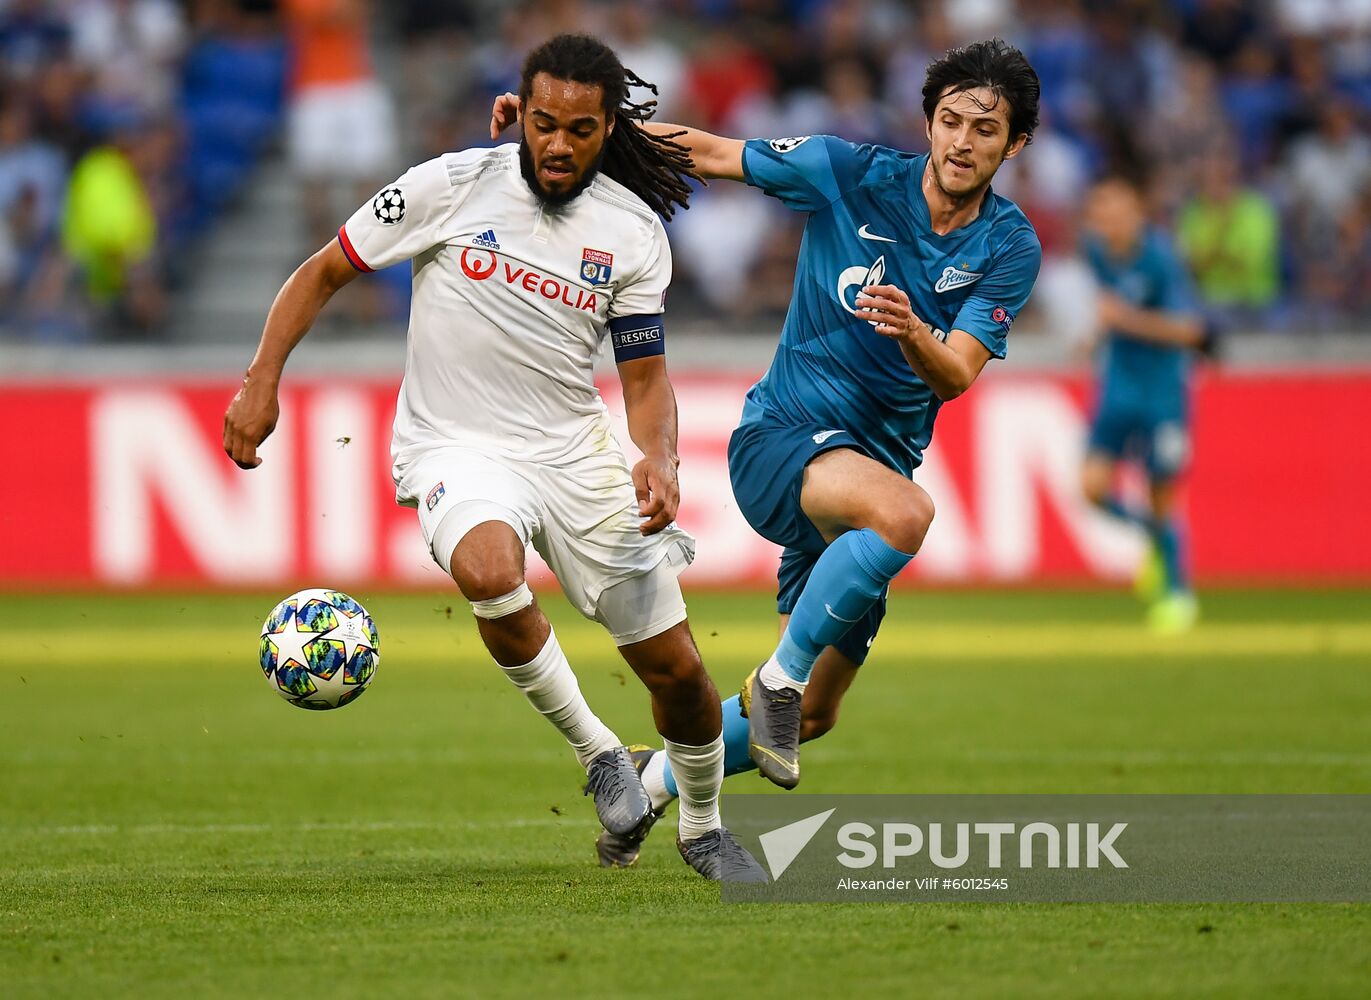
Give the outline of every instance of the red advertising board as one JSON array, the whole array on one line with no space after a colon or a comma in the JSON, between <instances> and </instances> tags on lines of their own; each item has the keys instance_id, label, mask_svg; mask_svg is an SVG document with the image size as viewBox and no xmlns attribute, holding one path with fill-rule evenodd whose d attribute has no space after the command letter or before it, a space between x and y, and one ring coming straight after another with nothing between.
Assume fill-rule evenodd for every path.
<instances>
[{"instance_id":1,"label":"red advertising board","mask_svg":"<svg viewBox=\"0 0 1371 1000\"><path fill-rule=\"evenodd\" d=\"M330 378L289 380L279 429L263 450L263 467L242 473L219 450L222 412L234 388L229 382L188 380L1 383L0 587L67 586L441 585L442 581L419 539L413 511L395 507L389 475L389 432L396 382ZM1371 419L1371 373L1225 374L1208 377L1197 391L1194 468L1187 489L1196 577L1201 583L1371 581L1371 450L1364 442ZM900 582L1022 583L1126 578L1142 544L1136 533L1087 509L1076 489L1086 421L1086 384L1075 376L992 374L942 411L933 445L915 478L933 495L938 512L925 549ZM699 538L699 558L686 579L695 586L769 583L776 565L776 549L753 535L735 508L728 482L724 449L750 378L693 372L675 377L681 414L682 523ZM602 387L611 411L622 411L617 383Z\"/></svg>"}]
</instances>

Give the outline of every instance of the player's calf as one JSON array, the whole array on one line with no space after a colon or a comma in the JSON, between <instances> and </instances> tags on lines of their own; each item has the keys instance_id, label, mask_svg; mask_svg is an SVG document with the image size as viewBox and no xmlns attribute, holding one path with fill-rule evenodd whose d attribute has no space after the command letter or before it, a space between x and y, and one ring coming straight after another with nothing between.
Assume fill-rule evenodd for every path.
<instances>
[{"instance_id":1,"label":"player's calf","mask_svg":"<svg viewBox=\"0 0 1371 1000\"><path fill-rule=\"evenodd\" d=\"M807 714L809 709L802 707L802 717L799 734L799 742L804 743L820 738L835 728L837 720L837 709L818 716Z\"/></svg>"},{"instance_id":2,"label":"player's calf","mask_svg":"<svg viewBox=\"0 0 1371 1000\"><path fill-rule=\"evenodd\" d=\"M659 732L667 738L687 743L701 744L709 742L720 730L719 696L705 668L685 622L665 634L632 646L621 647L621 653L651 694L654 716Z\"/></svg>"},{"instance_id":3,"label":"player's calf","mask_svg":"<svg viewBox=\"0 0 1371 1000\"><path fill-rule=\"evenodd\" d=\"M621 741L590 709L555 634L523 578L524 544L511 526L501 521L485 521L464 534L456 543L449 561L452 576L471 604L482 639L507 678L522 692L530 704L562 734L588 775L587 793L594 793L597 813L603 825L625 833L637 827L651 810L649 802Z\"/></svg>"},{"instance_id":4,"label":"player's calf","mask_svg":"<svg viewBox=\"0 0 1371 1000\"><path fill-rule=\"evenodd\" d=\"M652 639L620 648L624 656L652 694L654 715L680 794L680 836L689 841L720 827L718 797L723 777L724 751L719 697L705 669L684 621Z\"/></svg>"},{"instance_id":5,"label":"player's calf","mask_svg":"<svg viewBox=\"0 0 1371 1000\"><path fill-rule=\"evenodd\" d=\"M649 573L623 581L605 591L598 604L598 615L618 642L622 655L652 694L654 717L674 772L680 796L680 835L689 841L719 827L718 797L723 775L724 748L719 697L703 665L685 619L685 607L675 573L664 560Z\"/></svg>"}]
</instances>

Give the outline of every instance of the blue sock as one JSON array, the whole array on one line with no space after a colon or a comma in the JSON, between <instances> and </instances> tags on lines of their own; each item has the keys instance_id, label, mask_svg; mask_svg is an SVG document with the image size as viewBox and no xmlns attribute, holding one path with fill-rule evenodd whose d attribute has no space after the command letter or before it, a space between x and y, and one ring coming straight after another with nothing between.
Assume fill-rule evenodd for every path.
<instances>
[{"instance_id":1,"label":"blue sock","mask_svg":"<svg viewBox=\"0 0 1371 1000\"><path fill-rule=\"evenodd\" d=\"M1160 554L1164 572L1165 588L1167 593L1185 592L1190 588L1185 564L1183 540L1178 526L1174 518L1162 518L1149 522L1149 531Z\"/></svg>"},{"instance_id":2,"label":"blue sock","mask_svg":"<svg viewBox=\"0 0 1371 1000\"><path fill-rule=\"evenodd\" d=\"M812 670L814 662L825 647L836 644L866 613L884 593L891 579L905 567L914 556L890 547L873 529L847 531L826 548L816 563L793 610L785 632L774 656L789 677L805 683Z\"/></svg>"},{"instance_id":3,"label":"blue sock","mask_svg":"<svg viewBox=\"0 0 1371 1000\"><path fill-rule=\"evenodd\" d=\"M723 735L725 745L724 776L756 769L749 752L749 722L742 714L739 695L735 695L722 703ZM673 796L678 796L677 786L668 759L664 764L663 778L666 789Z\"/></svg>"}]
</instances>

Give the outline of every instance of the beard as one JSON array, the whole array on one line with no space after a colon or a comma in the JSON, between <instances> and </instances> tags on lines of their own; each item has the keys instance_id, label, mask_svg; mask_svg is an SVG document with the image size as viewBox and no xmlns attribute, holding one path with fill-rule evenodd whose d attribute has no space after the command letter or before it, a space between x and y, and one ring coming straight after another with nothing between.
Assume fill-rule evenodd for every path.
<instances>
[{"instance_id":1,"label":"beard","mask_svg":"<svg viewBox=\"0 0 1371 1000\"><path fill-rule=\"evenodd\" d=\"M983 176L976 174L968 186L961 190L953 190L949 185L949 179L943 175L942 162L932 162L932 171L935 183L945 196L956 201L966 201L983 193L989 186L998 168L998 164Z\"/></svg>"},{"instance_id":2,"label":"beard","mask_svg":"<svg viewBox=\"0 0 1371 1000\"><path fill-rule=\"evenodd\" d=\"M579 180L561 192L551 192L545 189L538 178L526 138L521 137L519 145L519 161L522 176L530 189L543 204L550 208L560 207L570 202L580 195L593 181L598 173L605 155L605 148L603 144L598 154Z\"/></svg>"}]
</instances>

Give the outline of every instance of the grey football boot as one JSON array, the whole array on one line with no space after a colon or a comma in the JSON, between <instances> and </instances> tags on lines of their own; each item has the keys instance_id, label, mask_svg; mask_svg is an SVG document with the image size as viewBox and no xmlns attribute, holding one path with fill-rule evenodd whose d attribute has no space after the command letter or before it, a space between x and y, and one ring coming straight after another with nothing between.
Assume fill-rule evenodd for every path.
<instances>
[{"instance_id":1,"label":"grey football boot","mask_svg":"<svg viewBox=\"0 0 1371 1000\"><path fill-rule=\"evenodd\" d=\"M741 711L749 720L749 754L762 775L780 787L792 789L800 782L798 753L801 718L802 693L788 687L773 690L761 681L757 669L744 682L740 694Z\"/></svg>"},{"instance_id":2,"label":"grey football boot","mask_svg":"<svg viewBox=\"0 0 1371 1000\"><path fill-rule=\"evenodd\" d=\"M770 879L765 871L745 848L741 846L726 828L720 827L688 842L677 839L677 845L683 859L703 877L712 881L722 881L752 883L768 883Z\"/></svg>"},{"instance_id":3,"label":"grey football boot","mask_svg":"<svg viewBox=\"0 0 1371 1000\"><path fill-rule=\"evenodd\" d=\"M616 834L607 829L601 831L596 842L596 847L599 864L607 868L626 868L636 864L644 841L655 823L665 813L665 806L661 811L651 810L638 828L626 834ZM643 745L628 746L630 758L637 772L641 775L648 762L659 751Z\"/></svg>"},{"instance_id":4,"label":"grey football boot","mask_svg":"<svg viewBox=\"0 0 1371 1000\"><path fill-rule=\"evenodd\" d=\"M592 760L588 768L584 794L593 796L598 817L603 827L612 834L624 836L638 829L651 814L651 803L627 748L622 746L601 753Z\"/></svg>"}]
</instances>

